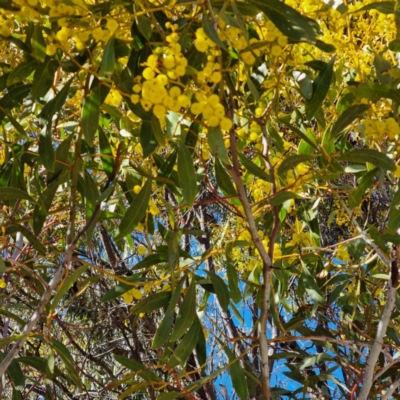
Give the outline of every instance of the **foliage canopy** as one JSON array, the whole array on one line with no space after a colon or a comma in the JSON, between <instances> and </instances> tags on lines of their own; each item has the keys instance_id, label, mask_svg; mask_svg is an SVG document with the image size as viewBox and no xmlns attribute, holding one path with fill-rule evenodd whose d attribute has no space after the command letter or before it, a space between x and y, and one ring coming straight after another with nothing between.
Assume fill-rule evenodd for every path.
<instances>
[{"instance_id":1,"label":"foliage canopy","mask_svg":"<svg viewBox=\"0 0 400 400\"><path fill-rule=\"evenodd\" d=\"M399 362L398 233L400 222L399 107L400 3L391 1L209 0L199 1L149 0L0 0L0 112L1 124L0 175L1 227L0 292L2 331L0 359L1 393L5 398L20 399L140 398L157 399L284 399L313 398L387 399L399 397L400 375Z\"/></svg>"}]
</instances>

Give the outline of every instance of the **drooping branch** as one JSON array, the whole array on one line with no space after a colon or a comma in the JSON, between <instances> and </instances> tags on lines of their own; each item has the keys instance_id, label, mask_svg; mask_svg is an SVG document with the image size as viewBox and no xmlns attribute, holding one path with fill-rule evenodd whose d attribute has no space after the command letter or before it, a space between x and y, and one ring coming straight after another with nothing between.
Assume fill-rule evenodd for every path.
<instances>
[{"instance_id":1,"label":"drooping branch","mask_svg":"<svg viewBox=\"0 0 400 400\"><path fill-rule=\"evenodd\" d=\"M398 257L399 246L397 245L392 245L391 260L389 279L389 288L387 296L387 300L379 323L374 343L367 360L361 391L358 397L359 400L367 400L370 396L370 390L373 384L373 379L375 367L382 349L384 336L385 337L387 328L390 321L395 304L397 287L399 282Z\"/></svg>"},{"instance_id":2,"label":"drooping branch","mask_svg":"<svg viewBox=\"0 0 400 400\"><path fill-rule=\"evenodd\" d=\"M261 377L262 395L264 399L270 400L270 374L268 349L267 328L267 324L270 307L271 284L270 284L272 261L270 256L264 246L258 233L257 227L241 176L236 143L236 135L234 125L230 131L230 146L233 165L225 165L232 177L237 189L241 203L243 207L250 234L251 234L252 240L260 255L263 263L263 280L261 298L261 304L259 326L259 338L261 365ZM230 112L233 113L233 101L231 101L231 108ZM233 114L230 116L233 121Z\"/></svg>"}]
</instances>

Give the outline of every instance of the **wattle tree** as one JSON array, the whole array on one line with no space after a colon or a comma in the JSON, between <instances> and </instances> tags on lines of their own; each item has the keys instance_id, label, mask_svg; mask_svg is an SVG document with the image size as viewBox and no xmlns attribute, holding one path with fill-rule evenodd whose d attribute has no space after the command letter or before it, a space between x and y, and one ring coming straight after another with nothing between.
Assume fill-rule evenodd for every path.
<instances>
[{"instance_id":1,"label":"wattle tree","mask_svg":"<svg viewBox=\"0 0 400 400\"><path fill-rule=\"evenodd\" d=\"M400 219L400 119L400 3L396 1L265 0L109 0L0 0L0 223L1 227L0 282L0 397L7 399L286 399L400 399L399 271Z\"/></svg>"}]
</instances>

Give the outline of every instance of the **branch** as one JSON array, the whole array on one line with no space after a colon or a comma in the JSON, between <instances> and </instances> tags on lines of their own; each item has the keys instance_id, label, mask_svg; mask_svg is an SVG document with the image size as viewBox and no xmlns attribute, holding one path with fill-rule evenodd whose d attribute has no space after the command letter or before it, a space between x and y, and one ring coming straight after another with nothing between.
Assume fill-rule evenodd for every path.
<instances>
[{"instance_id":1,"label":"branch","mask_svg":"<svg viewBox=\"0 0 400 400\"><path fill-rule=\"evenodd\" d=\"M390 386L388 390L385 394L381 396L381 400L389 400L391 396L400 385L400 379L396 380L398 381L393 382Z\"/></svg>"},{"instance_id":2,"label":"branch","mask_svg":"<svg viewBox=\"0 0 400 400\"><path fill-rule=\"evenodd\" d=\"M358 398L358 400L367 400L373 383L374 370L383 346L383 340L386 334L386 331L391 318L392 312L395 305L397 287L399 278L398 263L398 245L392 245L392 254L390 266L389 289L387 299L382 316L379 323L374 343L367 360L362 386L362 389Z\"/></svg>"},{"instance_id":3,"label":"branch","mask_svg":"<svg viewBox=\"0 0 400 400\"><path fill-rule=\"evenodd\" d=\"M270 282L272 263L271 258L267 252L258 234L258 230L254 218L250 204L241 177L236 144L235 129L233 125L230 131L230 142L233 165L225 165L234 180L245 215L248 226L253 242L261 257L263 264L263 277L261 307L259 326L259 338L261 365L261 375L262 397L266 400L270 400L270 383L269 379L270 371L269 365L268 342L266 330L270 305L271 286ZM233 107L232 103L230 112L232 115ZM230 116L233 122L233 115Z\"/></svg>"},{"instance_id":4,"label":"branch","mask_svg":"<svg viewBox=\"0 0 400 400\"><path fill-rule=\"evenodd\" d=\"M79 172L81 137L82 133L80 132L75 146L76 150L76 156L74 166L72 172L70 210L69 223L68 227L66 248L64 254L65 260L58 269L41 296L39 303L35 311L25 325L21 333L22 338L15 342L13 346L7 355L0 364L0 378L4 375L7 369L20 350L21 350L30 334L42 315L46 306L50 301L54 289L55 291L63 278L67 269L72 265L73 241L75 230L76 204L76 197L78 176Z\"/></svg>"}]
</instances>

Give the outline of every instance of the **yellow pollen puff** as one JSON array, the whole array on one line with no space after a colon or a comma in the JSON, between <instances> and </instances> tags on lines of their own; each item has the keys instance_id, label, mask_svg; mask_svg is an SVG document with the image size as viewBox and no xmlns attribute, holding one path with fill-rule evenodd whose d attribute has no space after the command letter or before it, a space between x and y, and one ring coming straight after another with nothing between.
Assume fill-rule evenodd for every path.
<instances>
[{"instance_id":1,"label":"yellow pollen puff","mask_svg":"<svg viewBox=\"0 0 400 400\"><path fill-rule=\"evenodd\" d=\"M193 114L197 115L202 113L204 108L202 104L197 102L194 103L193 102L190 109Z\"/></svg>"},{"instance_id":2,"label":"yellow pollen puff","mask_svg":"<svg viewBox=\"0 0 400 400\"><path fill-rule=\"evenodd\" d=\"M219 125L220 124L220 120L217 116L213 115L211 116L207 119L208 126L209 125L211 127L215 127Z\"/></svg>"},{"instance_id":3,"label":"yellow pollen puff","mask_svg":"<svg viewBox=\"0 0 400 400\"><path fill-rule=\"evenodd\" d=\"M394 171L394 175L396 178L400 178L400 165L396 165L396 170Z\"/></svg>"},{"instance_id":4,"label":"yellow pollen puff","mask_svg":"<svg viewBox=\"0 0 400 400\"><path fill-rule=\"evenodd\" d=\"M138 84L135 84L132 88L132 90L136 93L140 93L142 89L142 86Z\"/></svg>"},{"instance_id":5,"label":"yellow pollen puff","mask_svg":"<svg viewBox=\"0 0 400 400\"><path fill-rule=\"evenodd\" d=\"M46 46L46 55L51 56L55 55L56 51L57 53L57 47L58 49L57 45L53 44L50 44Z\"/></svg>"},{"instance_id":6,"label":"yellow pollen puff","mask_svg":"<svg viewBox=\"0 0 400 400\"><path fill-rule=\"evenodd\" d=\"M150 80L154 78L155 77L155 73L154 70L149 67L147 67L143 70L142 75L146 80Z\"/></svg>"},{"instance_id":7,"label":"yellow pollen puff","mask_svg":"<svg viewBox=\"0 0 400 400\"><path fill-rule=\"evenodd\" d=\"M156 104L155 106L154 104L153 111L154 115L160 119L164 118L166 114L167 111L165 106L162 104Z\"/></svg>"},{"instance_id":8,"label":"yellow pollen puff","mask_svg":"<svg viewBox=\"0 0 400 400\"><path fill-rule=\"evenodd\" d=\"M156 78L159 83L164 86L166 86L167 85L169 81L167 76L163 74L158 74Z\"/></svg>"},{"instance_id":9,"label":"yellow pollen puff","mask_svg":"<svg viewBox=\"0 0 400 400\"><path fill-rule=\"evenodd\" d=\"M175 67L175 59L173 55L167 55L163 60L163 66L167 69L171 69Z\"/></svg>"},{"instance_id":10,"label":"yellow pollen puff","mask_svg":"<svg viewBox=\"0 0 400 400\"><path fill-rule=\"evenodd\" d=\"M142 106L145 111L149 111L151 109L153 105L150 101L142 99L141 101L140 99L140 102Z\"/></svg>"},{"instance_id":11,"label":"yellow pollen puff","mask_svg":"<svg viewBox=\"0 0 400 400\"><path fill-rule=\"evenodd\" d=\"M288 41L287 37L285 36L280 36L277 40L277 41L279 45L279 46L284 47L287 45Z\"/></svg>"},{"instance_id":12,"label":"yellow pollen puff","mask_svg":"<svg viewBox=\"0 0 400 400\"><path fill-rule=\"evenodd\" d=\"M131 98L131 102L134 104L138 104L140 100L140 96L137 94L132 94L130 100Z\"/></svg>"},{"instance_id":13,"label":"yellow pollen puff","mask_svg":"<svg viewBox=\"0 0 400 400\"><path fill-rule=\"evenodd\" d=\"M250 136L250 140L254 142L258 141L258 137L259 137L257 133L255 132L251 132Z\"/></svg>"},{"instance_id":14,"label":"yellow pollen puff","mask_svg":"<svg viewBox=\"0 0 400 400\"><path fill-rule=\"evenodd\" d=\"M114 19L109 19L106 24L107 29L111 32L113 33L117 30L119 26L118 22Z\"/></svg>"},{"instance_id":15,"label":"yellow pollen puff","mask_svg":"<svg viewBox=\"0 0 400 400\"><path fill-rule=\"evenodd\" d=\"M141 245L138 248L138 253L139 255L143 255L146 254L147 250L145 246Z\"/></svg>"},{"instance_id":16,"label":"yellow pollen puff","mask_svg":"<svg viewBox=\"0 0 400 400\"><path fill-rule=\"evenodd\" d=\"M210 78L210 81L213 83L219 83L222 79L222 74L220 72L216 71L214 72L213 72Z\"/></svg>"},{"instance_id":17,"label":"yellow pollen puff","mask_svg":"<svg viewBox=\"0 0 400 400\"><path fill-rule=\"evenodd\" d=\"M141 190L141 186L137 185L135 185L133 189L133 190L135 194L139 194Z\"/></svg>"},{"instance_id":18,"label":"yellow pollen puff","mask_svg":"<svg viewBox=\"0 0 400 400\"><path fill-rule=\"evenodd\" d=\"M219 104L219 96L215 94L212 94L208 99L208 103L213 106L217 106L215 105Z\"/></svg>"},{"instance_id":19,"label":"yellow pollen puff","mask_svg":"<svg viewBox=\"0 0 400 400\"><path fill-rule=\"evenodd\" d=\"M69 36L69 34L68 29L65 29L64 27L56 33L57 40L61 41L59 42L64 42L68 40Z\"/></svg>"},{"instance_id":20,"label":"yellow pollen puff","mask_svg":"<svg viewBox=\"0 0 400 400\"><path fill-rule=\"evenodd\" d=\"M174 86L172 87L171 87L169 91L169 95L174 98L176 98L181 95L181 90L178 86Z\"/></svg>"},{"instance_id":21,"label":"yellow pollen puff","mask_svg":"<svg viewBox=\"0 0 400 400\"><path fill-rule=\"evenodd\" d=\"M228 131L232 128L233 124L231 120L228 118L225 117L221 119L220 125L221 129Z\"/></svg>"},{"instance_id":22,"label":"yellow pollen puff","mask_svg":"<svg viewBox=\"0 0 400 400\"><path fill-rule=\"evenodd\" d=\"M134 288L122 294L122 296L125 302L128 303L128 304L133 302L134 299L139 300L142 298L142 294L140 290Z\"/></svg>"},{"instance_id":23,"label":"yellow pollen puff","mask_svg":"<svg viewBox=\"0 0 400 400\"><path fill-rule=\"evenodd\" d=\"M209 47L207 41L204 39L199 37L198 39L197 37L194 43L196 48L199 52L203 52L203 53L207 52L207 51Z\"/></svg>"},{"instance_id":24,"label":"yellow pollen puff","mask_svg":"<svg viewBox=\"0 0 400 400\"><path fill-rule=\"evenodd\" d=\"M187 96L183 95L179 95L177 99L177 102L180 107L187 108L189 104L189 100Z\"/></svg>"},{"instance_id":25,"label":"yellow pollen puff","mask_svg":"<svg viewBox=\"0 0 400 400\"><path fill-rule=\"evenodd\" d=\"M282 53L282 48L278 45L274 45L271 49L271 54L277 57L281 55Z\"/></svg>"}]
</instances>

